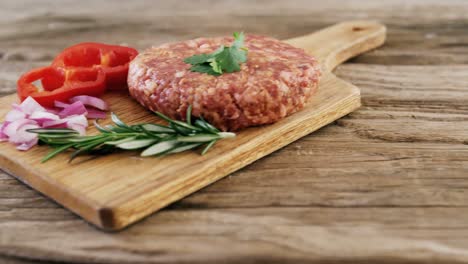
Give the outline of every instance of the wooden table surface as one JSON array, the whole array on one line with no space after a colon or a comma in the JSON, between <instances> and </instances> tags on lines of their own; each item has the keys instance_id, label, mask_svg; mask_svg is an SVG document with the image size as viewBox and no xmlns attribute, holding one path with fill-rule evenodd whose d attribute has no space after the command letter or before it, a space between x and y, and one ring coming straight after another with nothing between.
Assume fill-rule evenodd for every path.
<instances>
[{"instance_id":1,"label":"wooden table surface","mask_svg":"<svg viewBox=\"0 0 468 264\"><path fill-rule=\"evenodd\" d=\"M269 35L283 39L305 34L340 21L356 19L374 19L388 25L388 40L384 47L355 58L337 69L336 74L361 88L363 105L359 110L151 216L119 233L106 233L98 230L63 208L4 173L0 173L0 263L31 263L38 261L61 263L288 263L320 261L355 263L468 263L468 1L401 0L397 1L300 1L233 1L36 1L2 0L0 4L0 93L4 95L15 92L15 82L21 73L33 67L47 64L63 47L82 41L98 41L128 44L142 49L153 44L202 36L226 35L236 30Z\"/></svg>"}]
</instances>

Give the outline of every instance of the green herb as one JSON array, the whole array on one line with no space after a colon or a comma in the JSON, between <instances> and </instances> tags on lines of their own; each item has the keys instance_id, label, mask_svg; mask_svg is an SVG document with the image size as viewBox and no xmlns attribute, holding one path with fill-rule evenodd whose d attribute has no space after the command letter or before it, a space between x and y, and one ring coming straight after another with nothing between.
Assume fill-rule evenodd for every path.
<instances>
[{"instance_id":1,"label":"green herb","mask_svg":"<svg viewBox=\"0 0 468 264\"><path fill-rule=\"evenodd\" d=\"M159 112L155 112L159 117L168 122L168 125L163 125L148 123L129 125L120 120L115 114L111 113L111 118L114 124L103 127L96 122L94 124L100 134L92 136L79 136L77 131L70 129L43 128L26 130L29 132L37 133L41 144L51 145L54 149L42 159L43 163L61 153L71 149L70 162L76 157L83 154L108 154L118 149L125 150L142 150L141 156L163 155L176 153L196 148L205 144L202 155L220 139L236 137L234 133L220 131L202 118L197 119L192 122L191 117L191 106L188 107L186 115L187 122L173 120Z\"/></svg>"},{"instance_id":2,"label":"green herb","mask_svg":"<svg viewBox=\"0 0 468 264\"><path fill-rule=\"evenodd\" d=\"M240 71L240 64L247 62L247 50L244 46L244 34L242 33L234 32L234 41L231 47L220 46L217 50L210 54L200 54L189 57L184 59L184 62L192 65L193 66L189 69L194 72L206 73L212 75L219 75L223 73L230 73Z\"/></svg>"}]
</instances>

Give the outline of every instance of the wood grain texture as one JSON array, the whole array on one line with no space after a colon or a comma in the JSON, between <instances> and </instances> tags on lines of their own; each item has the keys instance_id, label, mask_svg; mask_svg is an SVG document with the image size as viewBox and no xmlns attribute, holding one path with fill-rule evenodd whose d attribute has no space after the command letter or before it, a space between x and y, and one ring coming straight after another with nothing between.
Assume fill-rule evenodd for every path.
<instances>
[{"instance_id":1,"label":"wood grain texture","mask_svg":"<svg viewBox=\"0 0 468 264\"><path fill-rule=\"evenodd\" d=\"M237 133L236 138L222 141L211 151L203 156L190 152L158 158L142 158L135 154L122 153L92 159L85 157L72 164L68 163L66 154L41 165L40 160L51 149L46 146L35 148L27 152L19 152L10 144L0 144L0 167L99 227L111 230L118 230L204 187L225 176L351 112L360 106L360 94L359 89L337 78L329 71L344 60L382 45L385 39L385 27L377 23L365 21L352 21L338 24L324 29L319 32L286 41L313 53L317 57L323 69L318 91L304 109L275 124L248 129ZM129 124L155 122L161 122L154 115L140 106L126 93L109 93L104 98L110 104L110 109ZM10 109L12 103L18 100L14 94L0 99L0 116L4 116ZM328 43L327 48L319 48L323 42ZM110 117L102 123L110 123Z\"/></svg>"},{"instance_id":2,"label":"wood grain texture","mask_svg":"<svg viewBox=\"0 0 468 264\"><path fill-rule=\"evenodd\" d=\"M5 1L0 2L0 94L12 93L19 74L33 67L46 64L55 53L67 45L90 39L129 44L142 48L152 44L204 35L223 35L239 29L254 33L267 34L283 39L303 35L340 21L355 19L379 20L388 26L388 38L384 47L364 54L337 68L336 75L360 87L363 106L357 111L207 187L118 234L102 233L59 206L5 174L0 174L0 263L98 263L316 263L467 263L468 229L466 225L468 201L468 151L466 130L468 97L468 33L468 2L454 0L340 1L336 0L320 1L297 0L281 1L81 1Z\"/></svg>"}]
</instances>

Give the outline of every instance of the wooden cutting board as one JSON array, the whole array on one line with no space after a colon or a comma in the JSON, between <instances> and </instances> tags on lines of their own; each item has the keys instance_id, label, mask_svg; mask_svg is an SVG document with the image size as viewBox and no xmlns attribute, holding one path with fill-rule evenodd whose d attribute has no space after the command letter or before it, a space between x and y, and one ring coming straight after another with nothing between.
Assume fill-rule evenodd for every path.
<instances>
[{"instance_id":1,"label":"wooden cutting board","mask_svg":"<svg viewBox=\"0 0 468 264\"><path fill-rule=\"evenodd\" d=\"M63 154L43 164L39 161L50 149L46 146L36 147L27 152L17 151L11 144L5 143L0 144L0 167L7 172L68 208L90 222L101 228L109 230L118 230L216 181L223 177L351 112L360 106L360 92L358 88L334 76L331 72L337 65L352 57L382 45L385 41L386 29L383 25L368 21L352 21L335 25L309 35L287 40L290 44L302 48L317 57L324 71L317 93L304 109L275 124L247 129L239 132L237 138L219 141L204 157L194 151L162 157L140 158L137 152L125 152L97 158L86 157L68 164L68 156ZM126 123L153 122L161 121L130 98L128 94L120 93L108 93L103 97L110 105L112 111L117 113ZM3 120L12 103L17 101L16 94L0 98L0 120ZM92 127L89 133L97 133Z\"/></svg>"}]
</instances>

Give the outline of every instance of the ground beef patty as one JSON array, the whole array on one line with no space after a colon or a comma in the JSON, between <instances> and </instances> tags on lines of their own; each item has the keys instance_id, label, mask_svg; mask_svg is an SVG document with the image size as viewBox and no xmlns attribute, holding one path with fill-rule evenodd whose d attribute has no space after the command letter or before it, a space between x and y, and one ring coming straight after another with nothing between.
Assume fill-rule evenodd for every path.
<instances>
[{"instance_id":1,"label":"ground beef patty","mask_svg":"<svg viewBox=\"0 0 468 264\"><path fill-rule=\"evenodd\" d=\"M213 125L223 130L237 130L251 126L273 123L301 109L317 88L320 71L317 61L303 50L269 37L253 35L246 35L245 45L248 49L247 62L241 65L241 71L214 76L190 71L191 65L184 63L184 58L201 53L211 53L221 45L230 46L233 41L233 37L209 38L202 38L186 41L166 44L151 48L141 53L131 62L128 77L129 93L144 106L154 111L159 111L175 119L184 120L187 107L192 104L193 110L193 116L202 116Z\"/></svg>"}]
</instances>

